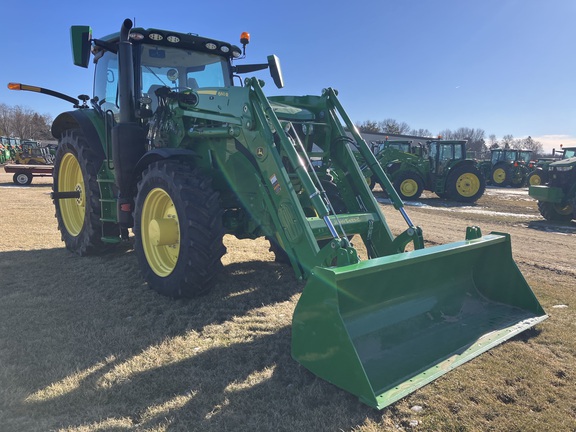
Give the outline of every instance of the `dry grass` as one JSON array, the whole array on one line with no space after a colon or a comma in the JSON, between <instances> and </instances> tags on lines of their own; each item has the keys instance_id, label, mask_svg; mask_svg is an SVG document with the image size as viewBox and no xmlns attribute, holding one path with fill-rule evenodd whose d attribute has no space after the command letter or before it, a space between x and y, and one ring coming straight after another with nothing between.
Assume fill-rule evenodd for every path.
<instances>
[{"instance_id":1,"label":"dry grass","mask_svg":"<svg viewBox=\"0 0 576 432\"><path fill-rule=\"evenodd\" d=\"M540 269L521 263L521 268L552 318L451 373L380 412L360 404L356 398L315 377L290 358L290 329L292 312L302 288L291 269L274 263L264 241L240 241L228 237L224 271L214 292L193 302L164 299L147 288L141 279L133 252L127 246L102 257L79 258L63 250L49 197L51 179L35 179L31 188L13 188L9 174L0 174L0 430L5 431L321 431L370 431L399 430L444 431L576 431L576 340L574 274ZM561 303L570 307L555 310L552 306ZM416 405L424 408L418 412L410 409ZM576 244L573 235L565 237Z\"/></svg>"}]
</instances>

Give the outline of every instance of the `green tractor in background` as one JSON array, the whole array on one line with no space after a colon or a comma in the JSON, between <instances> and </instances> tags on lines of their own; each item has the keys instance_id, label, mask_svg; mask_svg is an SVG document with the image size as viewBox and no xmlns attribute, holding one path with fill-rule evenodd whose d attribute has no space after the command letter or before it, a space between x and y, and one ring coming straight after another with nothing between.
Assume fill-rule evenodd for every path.
<instances>
[{"instance_id":1,"label":"green tractor in background","mask_svg":"<svg viewBox=\"0 0 576 432\"><path fill-rule=\"evenodd\" d=\"M529 185L529 195L538 200L538 208L541 214L546 220L551 221L565 222L576 218L576 148L564 148L563 159L549 164L546 171L547 177L546 185L538 184Z\"/></svg>"},{"instance_id":2,"label":"green tractor in background","mask_svg":"<svg viewBox=\"0 0 576 432\"><path fill-rule=\"evenodd\" d=\"M10 142L8 137L1 136L0 139L0 164L4 164L5 163L11 159L10 146Z\"/></svg>"},{"instance_id":3,"label":"green tractor in background","mask_svg":"<svg viewBox=\"0 0 576 432\"><path fill-rule=\"evenodd\" d=\"M483 195L486 185L484 177L476 165L475 160L466 158L466 141L430 140L423 147L413 148L408 152L388 147L379 152L376 157L393 184L400 197L405 200L415 200L419 198L424 190L432 191L440 197L460 202L471 203L475 202ZM371 183L375 184L376 180L373 176Z\"/></svg>"},{"instance_id":4,"label":"green tractor in background","mask_svg":"<svg viewBox=\"0 0 576 432\"><path fill-rule=\"evenodd\" d=\"M326 88L320 96L264 96L263 81L253 78L240 79L239 75L268 68L277 87L284 86L278 60L272 54L264 64L235 64L244 56L249 34L241 35L242 48L198 35L157 29L132 28L131 20L125 20L119 33L94 40L88 26L72 26L74 63L86 68L92 52L95 63L94 97L83 95L76 98L38 87L10 82L9 88L50 94L72 102L76 109L57 115L51 130L59 142L54 169L53 197L58 226L67 249L78 254L105 253L133 233L135 254L144 280L153 290L171 297L193 297L208 292L216 283L221 272L225 233L242 239L269 238L276 252L285 255L297 277L307 281L294 312L292 330L292 356L313 373L358 396L364 403L377 408L385 407L445 373L547 318L545 313L512 259L510 236L499 233L483 235L478 227L468 227L463 241L425 248L422 229L414 225L384 171L344 110L334 89ZM359 151L408 227L395 237L351 150ZM455 189L467 171L455 170L451 177ZM365 245L365 256L360 257L351 240Z\"/></svg>"},{"instance_id":5,"label":"green tractor in background","mask_svg":"<svg viewBox=\"0 0 576 432\"><path fill-rule=\"evenodd\" d=\"M412 141L406 140L389 140L387 139L383 141L371 142L370 145L371 150L380 164L381 165L388 160L404 153L412 153ZM377 177L372 172L360 153L359 152L355 152L356 159L362 171L371 190L373 190L377 182Z\"/></svg>"},{"instance_id":6,"label":"green tractor in background","mask_svg":"<svg viewBox=\"0 0 576 432\"><path fill-rule=\"evenodd\" d=\"M491 159L479 162L478 166L484 174L488 184L503 187L509 186L514 187L521 187L525 186L532 167L531 160L532 154L532 150L502 149L491 149Z\"/></svg>"},{"instance_id":7,"label":"green tractor in background","mask_svg":"<svg viewBox=\"0 0 576 432\"><path fill-rule=\"evenodd\" d=\"M543 158L538 160L534 165L533 171L529 174L527 182L529 186L543 185L548 182L549 174L549 168L552 163L559 160L556 158ZM565 147L561 145L561 150L557 151L553 148L553 156L557 154L561 154L561 159L567 159L571 158L576 157L576 147Z\"/></svg>"}]
</instances>

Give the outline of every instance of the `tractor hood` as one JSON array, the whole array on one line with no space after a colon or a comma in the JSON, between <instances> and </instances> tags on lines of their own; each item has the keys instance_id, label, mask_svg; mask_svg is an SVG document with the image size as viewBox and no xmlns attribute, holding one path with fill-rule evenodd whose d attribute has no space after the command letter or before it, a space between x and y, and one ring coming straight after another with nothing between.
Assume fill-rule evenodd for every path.
<instances>
[{"instance_id":1,"label":"tractor hood","mask_svg":"<svg viewBox=\"0 0 576 432\"><path fill-rule=\"evenodd\" d=\"M269 100L271 106L276 115L280 120L299 121L314 121L314 114L310 111L297 107L282 103Z\"/></svg>"},{"instance_id":2,"label":"tractor hood","mask_svg":"<svg viewBox=\"0 0 576 432\"><path fill-rule=\"evenodd\" d=\"M551 163L550 166L551 168L564 167L571 167L576 165L576 157L572 157L572 158L565 159L555 162Z\"/></svg>"}]
</instances>

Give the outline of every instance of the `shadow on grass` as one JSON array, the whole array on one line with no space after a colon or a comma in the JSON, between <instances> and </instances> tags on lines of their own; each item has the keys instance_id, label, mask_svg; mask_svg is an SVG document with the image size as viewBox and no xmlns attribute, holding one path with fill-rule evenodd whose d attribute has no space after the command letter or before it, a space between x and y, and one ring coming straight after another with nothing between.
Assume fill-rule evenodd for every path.
<instances>
[{"instance_id":1,"label":"shadow on grass","mask_svg":"<svg viewBox=\"0 0 576 432\"><path fill-rule=\"evenodd\" d=\"M313 376L290 357L290 319L295 300L303 285L295 280L291 268L266 261L232 263L225 267L214 290L206 296L190 300L173 300L162 297L148 288L141 279L135 256L131 250L121 248L105 256L80 258L62 249L0 252L0 274L3 282L0 286L0 388L0 422L9 430L51 430L61 428L72 430L83 425L90 430L121 430L150 428L163 425L169 430L329 430L350 429L378 413L362 405L352 396ZM276 315L288 315L280 320Z\"/></svg>"}]
</instances>

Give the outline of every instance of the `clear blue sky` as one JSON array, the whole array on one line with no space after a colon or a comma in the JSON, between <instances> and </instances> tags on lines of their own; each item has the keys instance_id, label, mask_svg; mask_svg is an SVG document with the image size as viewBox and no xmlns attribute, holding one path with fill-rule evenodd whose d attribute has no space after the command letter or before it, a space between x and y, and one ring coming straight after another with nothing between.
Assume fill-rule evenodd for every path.
<instances>
[{"instance_id":1,"label":"clear blue sky","mask_svg":"<svg viewBox=\"0 0 576 432\"><path fill-rule=\"evenodd\" d=\"M394 119L408 123L412 128L426 128L432 132L463 127L480 128L499 137L510 133L516 138L530 136L543 142L546 148L559 143L576 144L576 24L576 0L358 0L353 2L316 0L277 2L269 0L150 2L103 1L99 2L20 0L4 12L0 33L0 103L19 105L53 116L71 108L69 103L34 93L8 91L6 83L13 81L45 87L75 96L92 92L92 66L88 70L73 66L69 38L69 27L76 24L91 25L94 38L118 31L124 18L131 18L140 26L195 33L238 44L241 31L249 31L252 37L245 62L253 63L264 62L267 54L277 54L281 59L286 88L277 91L270 78L265 89L268 94L320 94L322 88L329 86L338 89L343 104L354 121Z\"/></svg>"}]
</instances>

